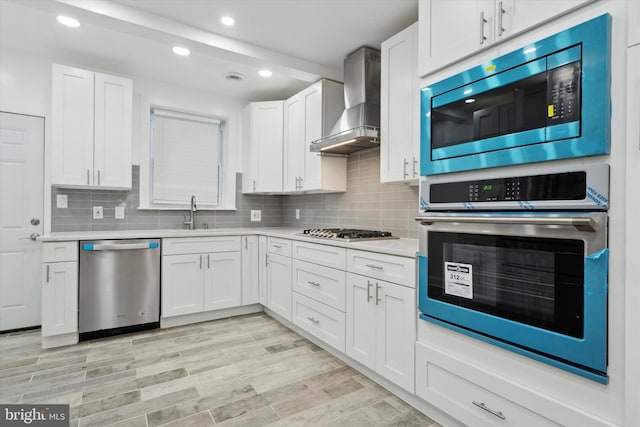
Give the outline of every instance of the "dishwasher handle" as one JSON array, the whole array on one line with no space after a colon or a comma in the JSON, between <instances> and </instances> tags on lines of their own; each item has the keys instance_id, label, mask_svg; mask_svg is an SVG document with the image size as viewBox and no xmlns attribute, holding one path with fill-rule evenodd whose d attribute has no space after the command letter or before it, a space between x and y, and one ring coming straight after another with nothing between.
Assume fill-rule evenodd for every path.
<instances>
[{"instance_id":1,"label":"dishwasher handle","mask_svg":"<svg viewBox=\"0 0 640 427\"><path fill-rule=\"evenodd\" d=\"M158 242L143 242L141 243L85 243L81 246L83 251L103 251L124 250L147 249L152 249L160 247Z\"/></svg>"}]
</instances>

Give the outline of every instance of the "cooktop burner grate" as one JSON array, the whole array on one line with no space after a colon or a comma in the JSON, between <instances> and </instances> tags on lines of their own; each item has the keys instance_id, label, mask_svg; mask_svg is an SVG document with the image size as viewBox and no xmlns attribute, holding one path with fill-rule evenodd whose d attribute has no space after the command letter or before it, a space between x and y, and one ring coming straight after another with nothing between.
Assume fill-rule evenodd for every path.
<instances>
[{"instance_id":1,"label":"cooktop burner grate","mask_svg":"<svg viewBox=\"0 0 640 427\"><path fill-rule=\"evenodd\" d=\"M384 239L398 239L398 237L393 236L391 232L384 231L340 228L325 228L321 229L307 229L303 231L302 235L313 237L331 239L341 239L347 241L381 240Z\"/></svg>"}]
</instances>

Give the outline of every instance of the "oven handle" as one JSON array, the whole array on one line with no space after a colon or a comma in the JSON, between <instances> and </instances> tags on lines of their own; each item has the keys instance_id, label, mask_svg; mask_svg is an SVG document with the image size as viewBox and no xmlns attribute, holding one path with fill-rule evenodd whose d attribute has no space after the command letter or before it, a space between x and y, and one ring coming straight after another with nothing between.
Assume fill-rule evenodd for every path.
<instances>
[{"instance_id":1,"label":"oven handle","mask_svg":"<svg viewBox=\"0 0 640 427\"><path fill-rule=\"evenodd\" d=\"M493 224L539 225L573 226L580 231L595 232L598 228L598 223L591 218L587 217L541 217L499 216L495 215L489 216L471 215L431 216L417 216L414 220L419 222L423 225L430 225L434 223L470 223Z\"/></svg>"}]
</instances>

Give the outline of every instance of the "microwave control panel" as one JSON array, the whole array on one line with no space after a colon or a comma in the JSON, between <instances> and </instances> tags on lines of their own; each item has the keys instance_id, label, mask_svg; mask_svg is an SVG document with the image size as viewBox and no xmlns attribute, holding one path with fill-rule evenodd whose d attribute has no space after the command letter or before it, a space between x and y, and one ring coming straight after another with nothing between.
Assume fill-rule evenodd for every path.
<instances>
[{"instance_id":1,"label":"microwave control panel","mask_svg":"<svg viewBox=\"0 0 640 427\"><path fill-rule=\"evenodd\" d=\"M454 182L431 184L430 189L430 203L448 203L514 201L567 200L579 200L584 199L587 192L587 180L585 171L529 176L510 177L490 179L482 179L471 181Z\"/></svg>"},{"instance_id":2,"label":"microwave control panel","mask_svg":"<svg viewBox=\"0 0 640 427\"><path fill-rule=\"evenodd\" d=\"M580 96L581 66L579 61L577 61L548 71L547 76L547 97L548 111L547 124L548 126L576 121L580 119Z\"/></svg>"}]
</instances>

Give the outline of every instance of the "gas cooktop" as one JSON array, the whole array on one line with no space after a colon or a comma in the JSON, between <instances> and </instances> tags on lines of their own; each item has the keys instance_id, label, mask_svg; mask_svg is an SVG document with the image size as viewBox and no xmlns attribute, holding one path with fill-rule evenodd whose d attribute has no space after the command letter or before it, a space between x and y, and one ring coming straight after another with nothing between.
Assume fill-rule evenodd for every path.
<instances>
[{"instance_id":1,"label":"gas cooktop","mask_svg":"<svg viewBox=\"0 0 640 427\"><path fill-rule=\"evenodd\" d=\"M340 240L345 241L360 241L373 240L396 239L400 238L392 235L391 232L372 230L351 229L345 228L325 228L323 229L305 229L301 235L311 237Z\"/></svg>"}]
</instances>

